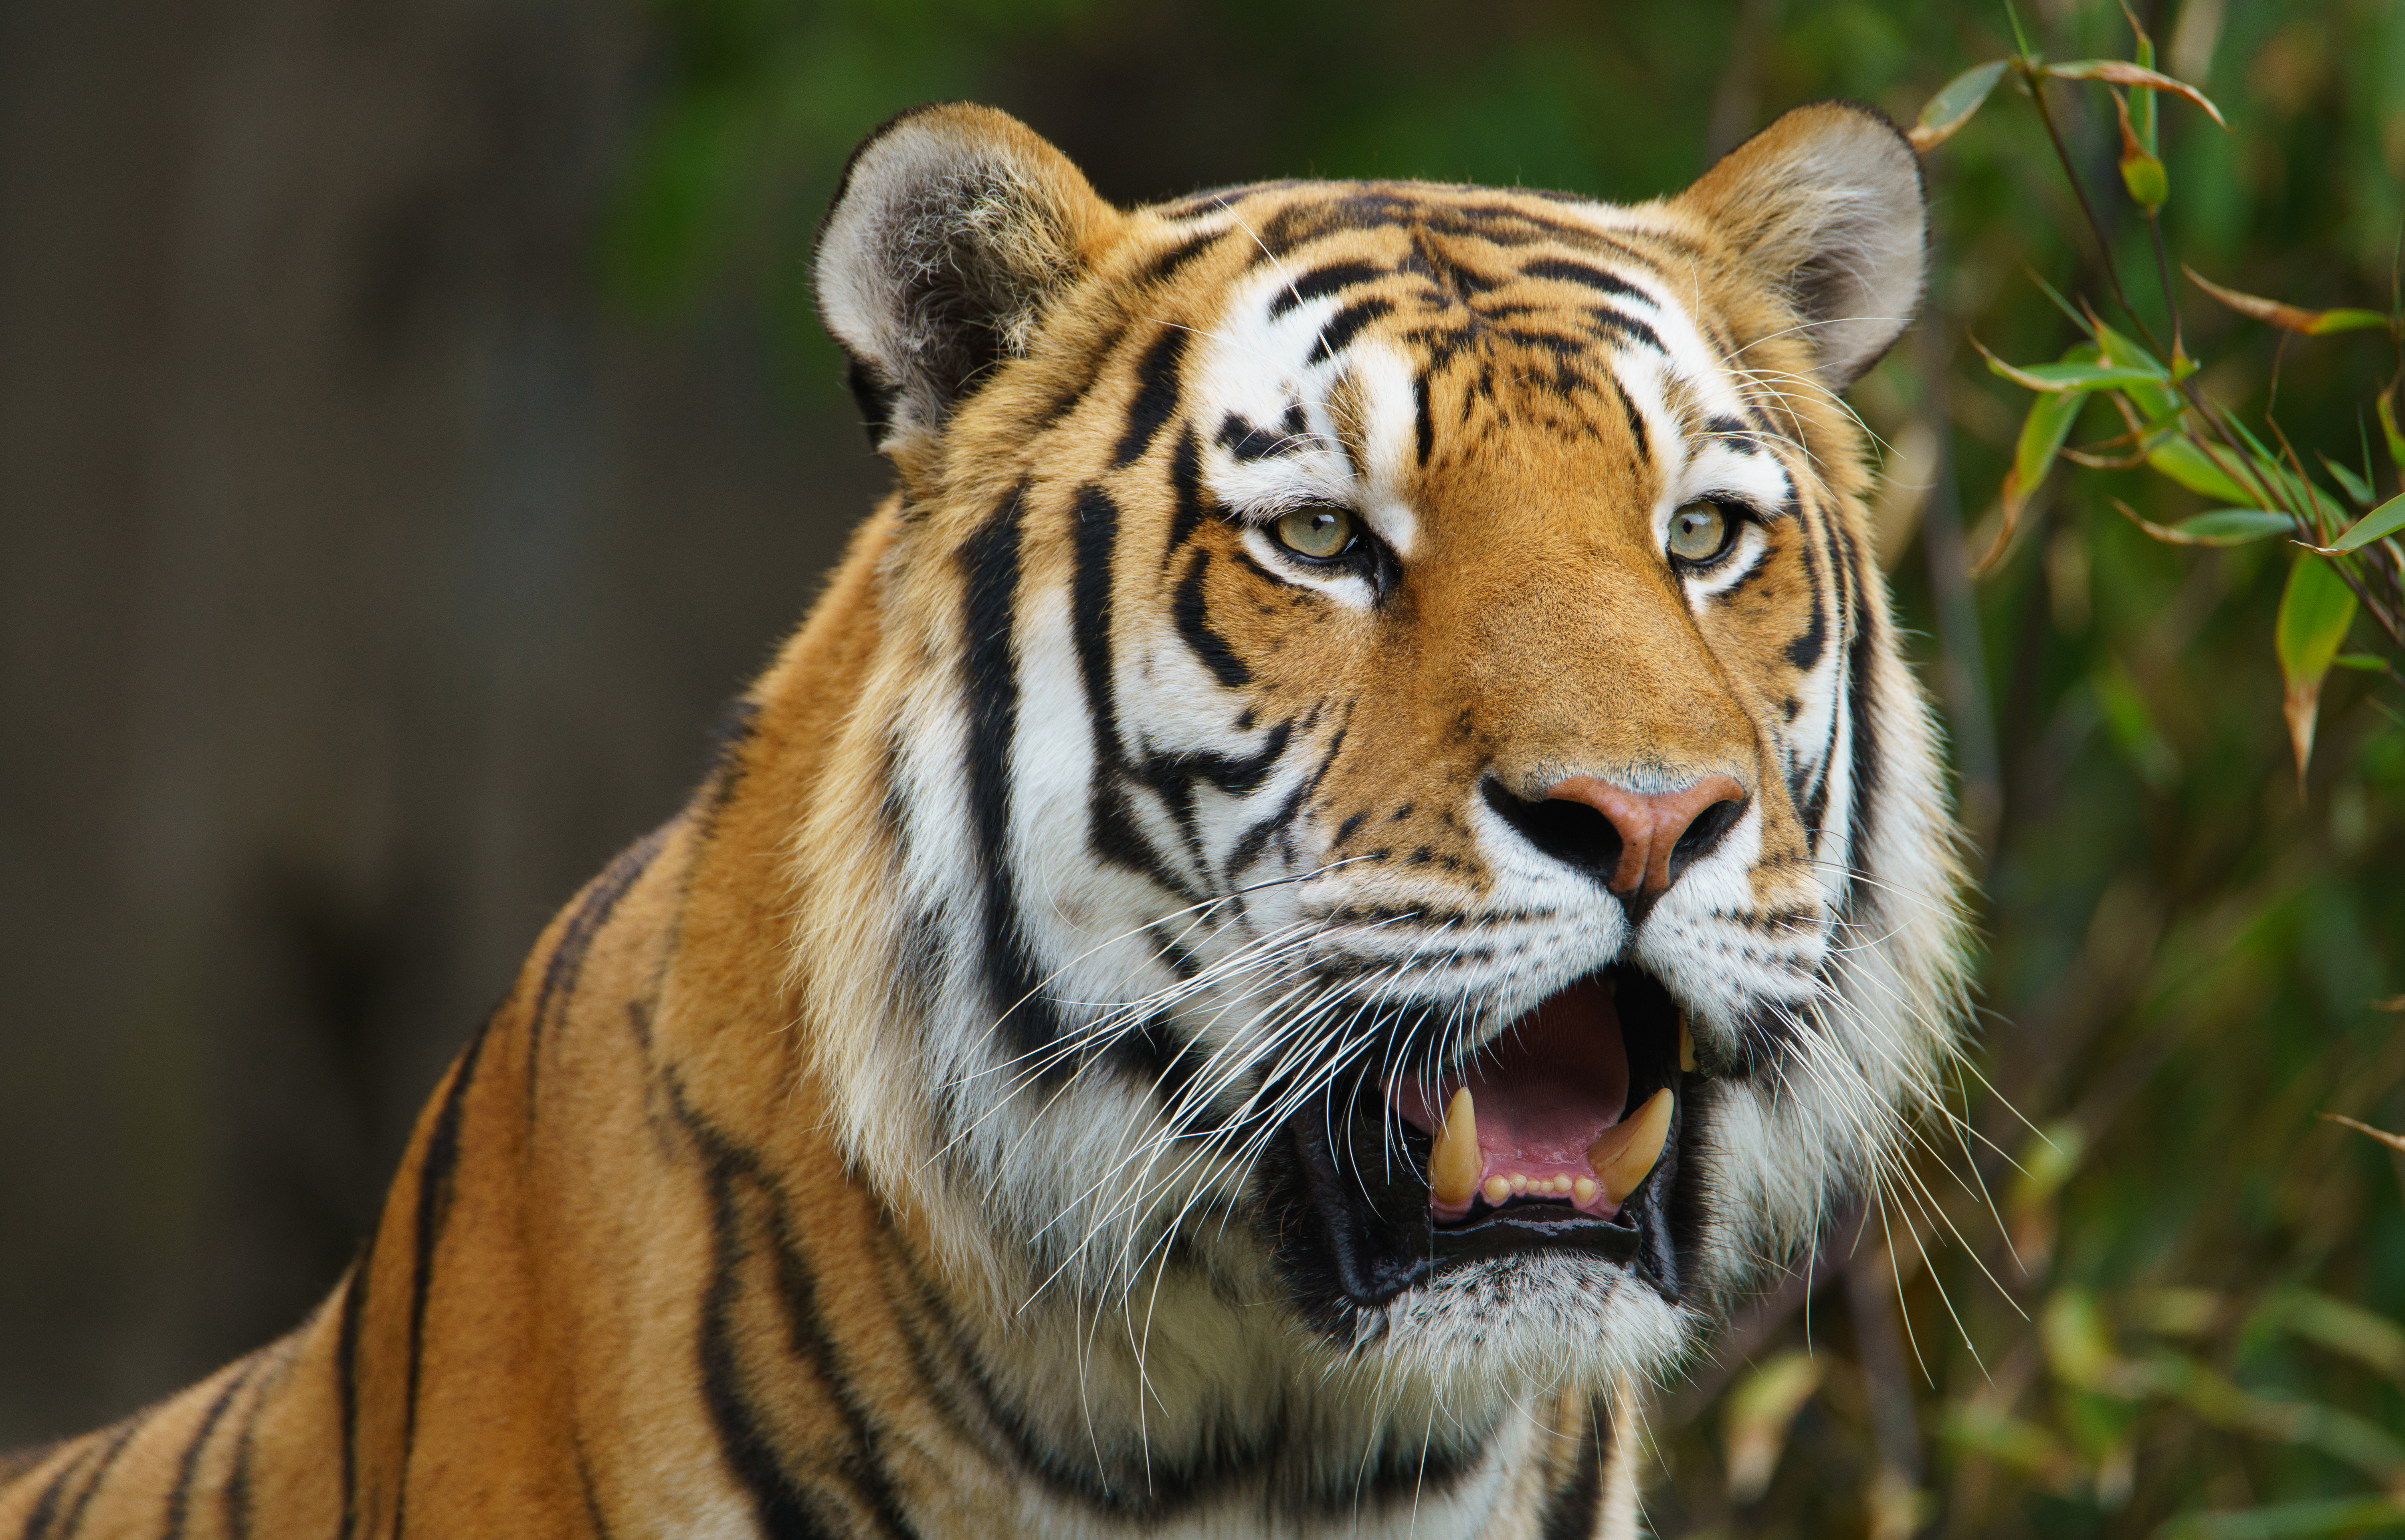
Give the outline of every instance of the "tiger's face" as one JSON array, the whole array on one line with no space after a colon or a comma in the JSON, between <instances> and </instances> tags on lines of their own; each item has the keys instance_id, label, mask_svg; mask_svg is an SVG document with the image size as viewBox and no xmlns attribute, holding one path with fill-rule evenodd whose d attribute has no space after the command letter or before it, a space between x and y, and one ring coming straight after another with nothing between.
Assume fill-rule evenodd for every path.
<instances>
[{"instance_id":1,"label":"tiger's face","mask_svg":"<svg viewBox=\"0 0 2405 1540\"><path fill-rule=\"evenodd\" d=\"M864 790L813 824L804 933L850 935L855 962L812 984L841 1123L867 1174L1025 1308L1046 1298L1196 1317L1223 1337L1280 1305L1320 1351L1458 1393L1659 1370L1724 1293L1803 1239L1839 1193L1878 1170L1952 1040L1960 950L1948 821L1924 706L1899 661L1862 519L1861 437L1834 396L1900 331L1920 285L1921 199L1912 155L1881 119L1832 105L1792 114L1678 200L1627 208L1552 195L1404 183L1261 185L1124 214L1102 204L1058 153L999 114L951 106L904 118L863 147L830 220L819 266L822 301L903 487L868 695L849 728Z\"/></svg>"}]
</instances>

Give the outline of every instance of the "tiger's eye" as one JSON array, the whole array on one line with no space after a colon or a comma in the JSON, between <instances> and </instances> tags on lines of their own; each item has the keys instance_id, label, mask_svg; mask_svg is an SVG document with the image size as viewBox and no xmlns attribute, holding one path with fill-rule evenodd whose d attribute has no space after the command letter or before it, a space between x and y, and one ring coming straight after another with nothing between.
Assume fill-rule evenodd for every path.
<instances>
[{"instance_id":1,"label":"tiger's eye","mask_svg":"<svg viewBox=\"0 0 2405 1540\"><path fill-rule=\"evenodd\" d=\"M1669 523L1667 551L1671 556L1694 563L1708 562L1722 553L1733 535L1733 522L1723 510L1711 502L1699 500L1681 506L1673 514Z\"/></svg>"},{"instance_id":2,"label":"tiger's eye","mask_svg":"<svg viewBox=\"0 0 2405 1540\"><path fill-rule=\"evenodd\" d=\"M1353 513L1339 508L1322 505L1292 511L1276 519L1272 530L1276 540L1291 552L1310 559L1329 560L1343 554L1356 540L1356 525Z\"/></svg>"}]
</instances>

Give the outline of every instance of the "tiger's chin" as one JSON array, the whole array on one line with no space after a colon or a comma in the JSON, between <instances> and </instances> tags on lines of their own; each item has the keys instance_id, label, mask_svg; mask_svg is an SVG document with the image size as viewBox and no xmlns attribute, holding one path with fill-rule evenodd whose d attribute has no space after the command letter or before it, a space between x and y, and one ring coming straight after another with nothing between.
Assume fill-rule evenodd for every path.
<instances>
[{"instance_id":1,"label":"tiger's chin","mask_svg":"<svg viewBox=\"0 0 2405 1540\"><path fill-rule=\"evenodd\" d=\"M1498 1391L1549 1382L1603 1384L1624 1374L1657 1375L1679 1356L1698 1317L1686 1301L1696 1278L1701 1213L1697 1104L1709 1100L1680 1006L1653 975L1624 963L1582 976L1521 1015L1476 1050L1431 1071L1383 1079L1367 1072L1333 1086L1294 1116L1265 1161L1265 1215L1282 1279L1302 1320L1339 1346L1379 1353L1442 1384L1486 1381Z\"/></svg>"}]
</instances>

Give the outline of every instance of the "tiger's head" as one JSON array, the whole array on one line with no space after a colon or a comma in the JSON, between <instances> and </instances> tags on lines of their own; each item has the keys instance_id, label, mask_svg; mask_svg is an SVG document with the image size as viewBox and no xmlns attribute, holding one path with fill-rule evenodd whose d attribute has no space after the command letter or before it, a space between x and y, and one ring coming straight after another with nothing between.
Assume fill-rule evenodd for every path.
<instances>
[{"instance_id":1,"label":"tiger's head","mask_svg":"<svg viewBox=\"0 0 2405 1540\"><path fill-rule=\"evenodd\" d=\"M1923 282L1924 203L1916 156L1884 118L1834 102L1792 112L1675 198L1626 207L1563 194L1402 182L1273 182L1117 210L1055 148L999 112L946 105L896 119L856 152L822 236L817 289L876 441L897 469L862 694L800 836L795 948L835 1117L857 1167L1012 1310L1128 1309L1155 1344L1183 1340L1195 1375L1255 1339L1468 1400L1665 1367L1726 1294L1792 1250L1889 1160L1952 1043L1960 1003L1959 873L1930 716L1902 659L1866 536L1863 437L1837 397L1905 328Z\"/></svg>"}]
</instances>

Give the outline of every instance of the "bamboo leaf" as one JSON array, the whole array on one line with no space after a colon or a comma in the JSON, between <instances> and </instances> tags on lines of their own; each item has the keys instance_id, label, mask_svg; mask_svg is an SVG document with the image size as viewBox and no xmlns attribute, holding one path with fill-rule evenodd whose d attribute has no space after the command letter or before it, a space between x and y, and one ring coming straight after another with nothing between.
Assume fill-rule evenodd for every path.
<instances>
[{"instance_id":1,"label":"bamboo leaf","mask_svg":"<svg viewBox=\"0 0 2405 1540\"><path fill-rule=\"evenodd\" d=\"M2078 393L2144 385L2160 385L2169 378L2161 370L2142 365L2070 361L2022 366L2010 364L1992 355L1974 339L1974 343L1987 359L1991 371L2034 391L2046 393Z\"/></svg>"},{"instance_id":2,"label":"bamboo leaf","mask_svg":"<svg viewBox=\"0 0 2405 1540\"><path fill-rule=\"evenodd\" d=\"M2355 307L2315 311L2231 289L2209 281L2183 263L2183 270L2191 282L2229 308L2265 323L2305 335L2321 336L2354 330L2391 328L2390 318L2378 313Z\"/></svg>"},{"instance_id":3,"label":"bamboo leaf","mask_svg":"<svg viewBox=\"0 0 2405 1540\"><path fill-rule=\"evenodd\" d=\"M1926 153L1956 133L1981 107L2010 62L1997 59L1967 69L1947 83L1923 107L1908 137L1915 150Z\"/></svg>"},{"instance_id":4,"label":"bamboo leaf","mask_svg":"<svg viewBox=\"0 0 2405 1540\"><path fill-rule=\"evenodd\" d=\"M2327 559L2305 553L2294 565L2285 588L2275 625L2275 648L2285 680L2284 706L2300 785L2309 766L2322 684L2353 619L2357 600Z\"/></svg>"},{"instance_id":5,"label":"bamboo leaf","mask_svg":"<svg viewBox=\"0 0 2405 1540\"><path fill-rule=\"evenodd\" d=\"M2098 79L2119 85L2166 91L2181 96L2201 108L2225 131L2229 126L2217 107L2196 88L2147 68L2121 60L2097 59L2040 65L2039 72L2047 77L2063 79Z\"/></svg>"},{"instance_id":6,"label":"bamboo leaf","mask_svg":"<svg viewBox=\"0 0 2405 1540\"><path fill-rule=\"evenodd\" d=\"M2003 519L1993 545L1973 567L1974 575L1984 575L2013 544L2022 512L2061 448L2086 399L2085 394L2064 393L2039 394L2032 402L2018 437L2013 466L2008 468L2000 491Z\"/></svg>"},{"instance_id":7,"label":"bamboo leaf","mask_svg":"<svg viewBox=\"0 0 2405 1540\"><path fill-rule=\"evenodd\" d=\"M2173 528L2188 537L2192 543L2214 546L2231 546L2296 531L2295 520L2285 512L2252 508L2232 508L2209 511L2180 521Z\"/></svg>"},{"instance_id":8,"label":"bamboo leaf","mask_svg":"<svg viewBox=\"0 0 2405 1540\"><path fill-rule=\"evenodd\" d=\"M2332 544L2331 549L2351 552L2405 528L2405 495L2400 495L2373 509L2341 535Z\"/></svg>"},{"instance_id":9,"label":"bamboo leaf","mask_svg":"<svg viewBox=\"0 0 2405 1540\"><path fill-rule=\"evenodd\" d=\"M2147 464L2178 484L2209 497L2242 505L2258 502L2260 494L2243 486L2189 438L2173 436L2147 452Z\"/></svg>"}]
</instances>

